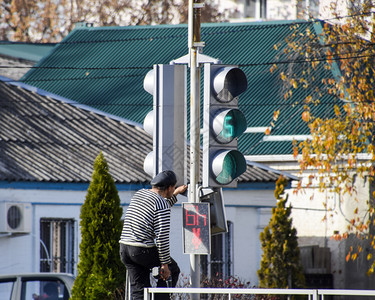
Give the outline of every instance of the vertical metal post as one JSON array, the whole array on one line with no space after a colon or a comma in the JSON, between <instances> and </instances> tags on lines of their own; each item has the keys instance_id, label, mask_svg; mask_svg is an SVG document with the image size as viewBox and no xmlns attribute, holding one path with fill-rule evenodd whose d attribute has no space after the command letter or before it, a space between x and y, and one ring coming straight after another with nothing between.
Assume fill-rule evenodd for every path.
<instances>
[{"instance_id":1,"label":"vertical metal post","mask_svg":"<svg viewBox=\"0 0 375 300\"><path fill-rule=\"evenodd\" d=\"M197 0L189 0L188 44L190 57L190 187L189 202L199 202L198 195L199 170L200 164L200 86L200 71L197 58L198 54L197 43L200 42L200 8L194 8L194 4ZM200 287L200 256L195 254L190 254L190 259L191 279L192 287ZM199 294L194 294L194 299L199 299Z\"/></svg>"},{"instance_id":2,"label":"vertical metal post","mask_svg":"<svg viewBox=\"0 0 375 300\"><path fill-rule=\"evenodd\" d=\"M144 300L150 300L150 295L148 291L148 288L145 288L144 291Z\"/></svg>"},{"instance_id":3,"label":"vertical metal post","mask_svg":"<svg viewBox=\"0 0 375 300\"><path fill-rule=\"evenodd\" d=\"M125 291L125 299L123 300L130 300L131 298L131 291L129 276L127 268L126 270L126 275L125 275L126 277L125 288L126 286Z\"/></svg>"}]
</instances>

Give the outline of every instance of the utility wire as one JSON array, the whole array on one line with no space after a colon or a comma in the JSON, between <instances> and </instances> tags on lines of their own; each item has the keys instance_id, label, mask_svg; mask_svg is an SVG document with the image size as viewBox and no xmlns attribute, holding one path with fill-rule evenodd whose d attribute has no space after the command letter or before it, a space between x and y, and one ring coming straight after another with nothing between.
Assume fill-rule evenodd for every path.
<instances>
[{"instance_id":1,"label":"utility wire","mask_svg":"<svg viewBox=\"0 0 375 300\"><path fill-rule=\"evenodd\" d=\"M362 55L343 57L326 57L311 59L299 60L301 59L293 60L277 61L257 63L239 64L240 67L253 67L271 65L299 64L303 64L315 62L330 61L338 61L350 59L368 58L375 57L375 54L368 55ZM124 67L50 67L38 66L34 67L18 66L0 66L0 69L11 69L15 68L22 69L24 68L29 69L46 69L69 70L137 70L151 70L151 67L138 67L134 66ZM24 82L45 82L52 81L85 80L113 79L131 77L140 77L145 75L143 74L136 74L105 76L93 76L82 74L83 77L54 78L28 79ZM10 80L9 82L19 82L16 80Z\"/></svg>"},{"instance_id":2,"label":"utility wire","mask_svg":"<svg viewBox=\"0 0 375 300\"><path fill-rule=\"evenodd\" d=\"M13 65L1 66L0 64L0 68L8 69L9 68L22 69L26 68L27 69L47 69L76 70L143 70L141 69L149 70L153 68L151 67L132 66L118 67L70 67L60 66L56 67L52 66L11 66Z\"/></svg>"},{"instance_id":3,"label":"utility wire","mask_svg":"<svg viewBox=\"0 0 375 300\"><path fill-rule=\"evenodd\" d=\"M305 106L305 104L301 101L297 103L293 102L293 104L289 103L277 103L271 104L265 103L245 104L247 105L242 104L240 108L247 108L270 107L276 107L278 108L294 106L294 107L301 106ZM103 107L107 106L111 106L124 107L135 106L152 107L152 102L150 99L150 103L135 102L117 103L116 102L112 103L101 103L97 105ZM8 108L9 106L13 106L17 103L24 103L24 100L17 100L16 98L12 98L11 101L5 100L0 100L0 107ZM56 105L55 103L45 103L44 101L34 100L35 103L51 106ZM335 102L328 101L323 102L319 102L318 106L324 106L331 105ZM93 107L96 105L82 103L80 102L77 104L84 105L88 105ZM39 113L35 115L40 115ZM66 103L69 104L71 103Z\"/></svg>"},{"instance_id":4,"label":"utility wire","mask_svg":"<svg viewBox=\"0 0 375 300\"><path fill-rule=\"evenodd\" d=\"M290 64L302 64L314 62L327 61L338 61L343 60L374 57L375 53L373 54L366 54L362 55L350 56L349 55L357 53L361 53L365 50L361 50L363 49L353 52L342 53L335 55L327 55L324 57L319 58L303 59L288 60L280 61L276 61L256 63L242 64L238 65L242 67L263 66L267 65ZM0 69L46 69L69 70L149 70L153 67L132 66L116 67L96 67L86 66L82 67L58 66L24 66L0 65Z\"/></svg>"}]
</instances>

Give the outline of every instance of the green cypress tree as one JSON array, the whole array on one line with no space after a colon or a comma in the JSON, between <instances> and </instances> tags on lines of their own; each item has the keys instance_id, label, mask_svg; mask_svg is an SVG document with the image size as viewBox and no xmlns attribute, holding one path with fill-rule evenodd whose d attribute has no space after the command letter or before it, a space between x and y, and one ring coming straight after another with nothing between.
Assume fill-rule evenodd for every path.
<instances>
[{"instance_id":1,"label":"green cypress tree","mask_svg":"<svg viewBox=\"0 0 375 300\"><path fill-rule=\"evenodd\" d=\"M75 280L72 292L72 299L112 299L117 288L124 286L125 278L125 268L120 260L119 251L119 241L122 229L121 218L123 211L121 207L117 189L113 179L109 173L108 165L102 153L100 153L94 163L94 169L91 182L87 192L84 204L82 205L80 217L81 235L80 251L78 267L78 275Z\"/></svg>"},{"instance_id":2,"label":"green cypress tree","mask_svg":"<svg viewBox=\"0 0 375 300\"><path fill-rule=\"evenodd\" d=\"M268 225L260 235L261 244L263 252L260 269L258 270L259 286L265 288L302 288L304 285L304 278L297 238L297 233L296 229L292 227L292 219L290 218L291 210L291 206L286 207L287 197L282 198L287 181L285 177L281 176L276 183L275 196L278 201L277 207L272 209L272 217Z\"/></svg>"}]
</instances>

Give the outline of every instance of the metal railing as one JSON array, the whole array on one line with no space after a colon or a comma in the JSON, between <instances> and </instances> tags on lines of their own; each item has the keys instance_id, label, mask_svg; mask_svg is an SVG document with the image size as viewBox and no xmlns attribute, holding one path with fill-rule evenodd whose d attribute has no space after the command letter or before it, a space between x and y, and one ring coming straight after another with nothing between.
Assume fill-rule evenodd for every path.
<instances>
[{"instance_id":1,"label":"metal railing","mask_svg":"<svg viewBox=\"0 0 375 300\"><path fill-rule=\"evenodd\" d=\"M187 294L219 294L228 295L228 300L230 300L233 295L247 294L248 295L303 295L308 296L307 300L318 300L317 290L311 289L247 289L243 289L221 288L144 288L144 300L154 300L154 293L169 293L186 295Z\"/></svg>"},{"instance_id":2,"label":"metal railing","mask_svg":"<svg viewBox=\"0 0 375 300\"><path fill-rule=\"evenodd\" d=\"M154 293L171 293L179 295L196 294L209 294L207 295L218 294L227 295L229 300L231 300L232 295L295 295L306 295L308 300L324 300L326 296L369 296L375 297L375 290L357 290L335 289L261 289L257 288L251 289L243 289L221 288L144 288L144 300L154 300Z\"/></svg>"},{"instance_id":3,"label":"metal railing","mask_svg":"<svg viewBox=\"0 0 375 300\"><path fill-rule=\"evenodd\" d=\"M375 290L357 290L337 289L320 289L317 294L321 296L321 300L324 300L324 296L332 296L330 295L339 296L375 296Z\"/></svg>"}]
</instances>

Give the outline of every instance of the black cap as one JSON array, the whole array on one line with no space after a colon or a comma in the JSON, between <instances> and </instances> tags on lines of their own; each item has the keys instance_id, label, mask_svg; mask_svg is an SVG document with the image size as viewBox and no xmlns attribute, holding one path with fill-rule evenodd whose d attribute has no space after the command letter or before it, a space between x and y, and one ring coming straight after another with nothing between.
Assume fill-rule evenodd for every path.
<instances>
[{"instance_id":1,"label":"black cap","mask_svg":"<svg viewBox=\"0 0 375 300\"><path fill-rule=\"evenodd\" d=\"M177 182L177 178L175 173L174 172L170 170L165 170L167 171L163 171L158 174L152 179L151 184L153 186L159 187L163 187L174 186Z\"/></svg>"}]
</instances>

